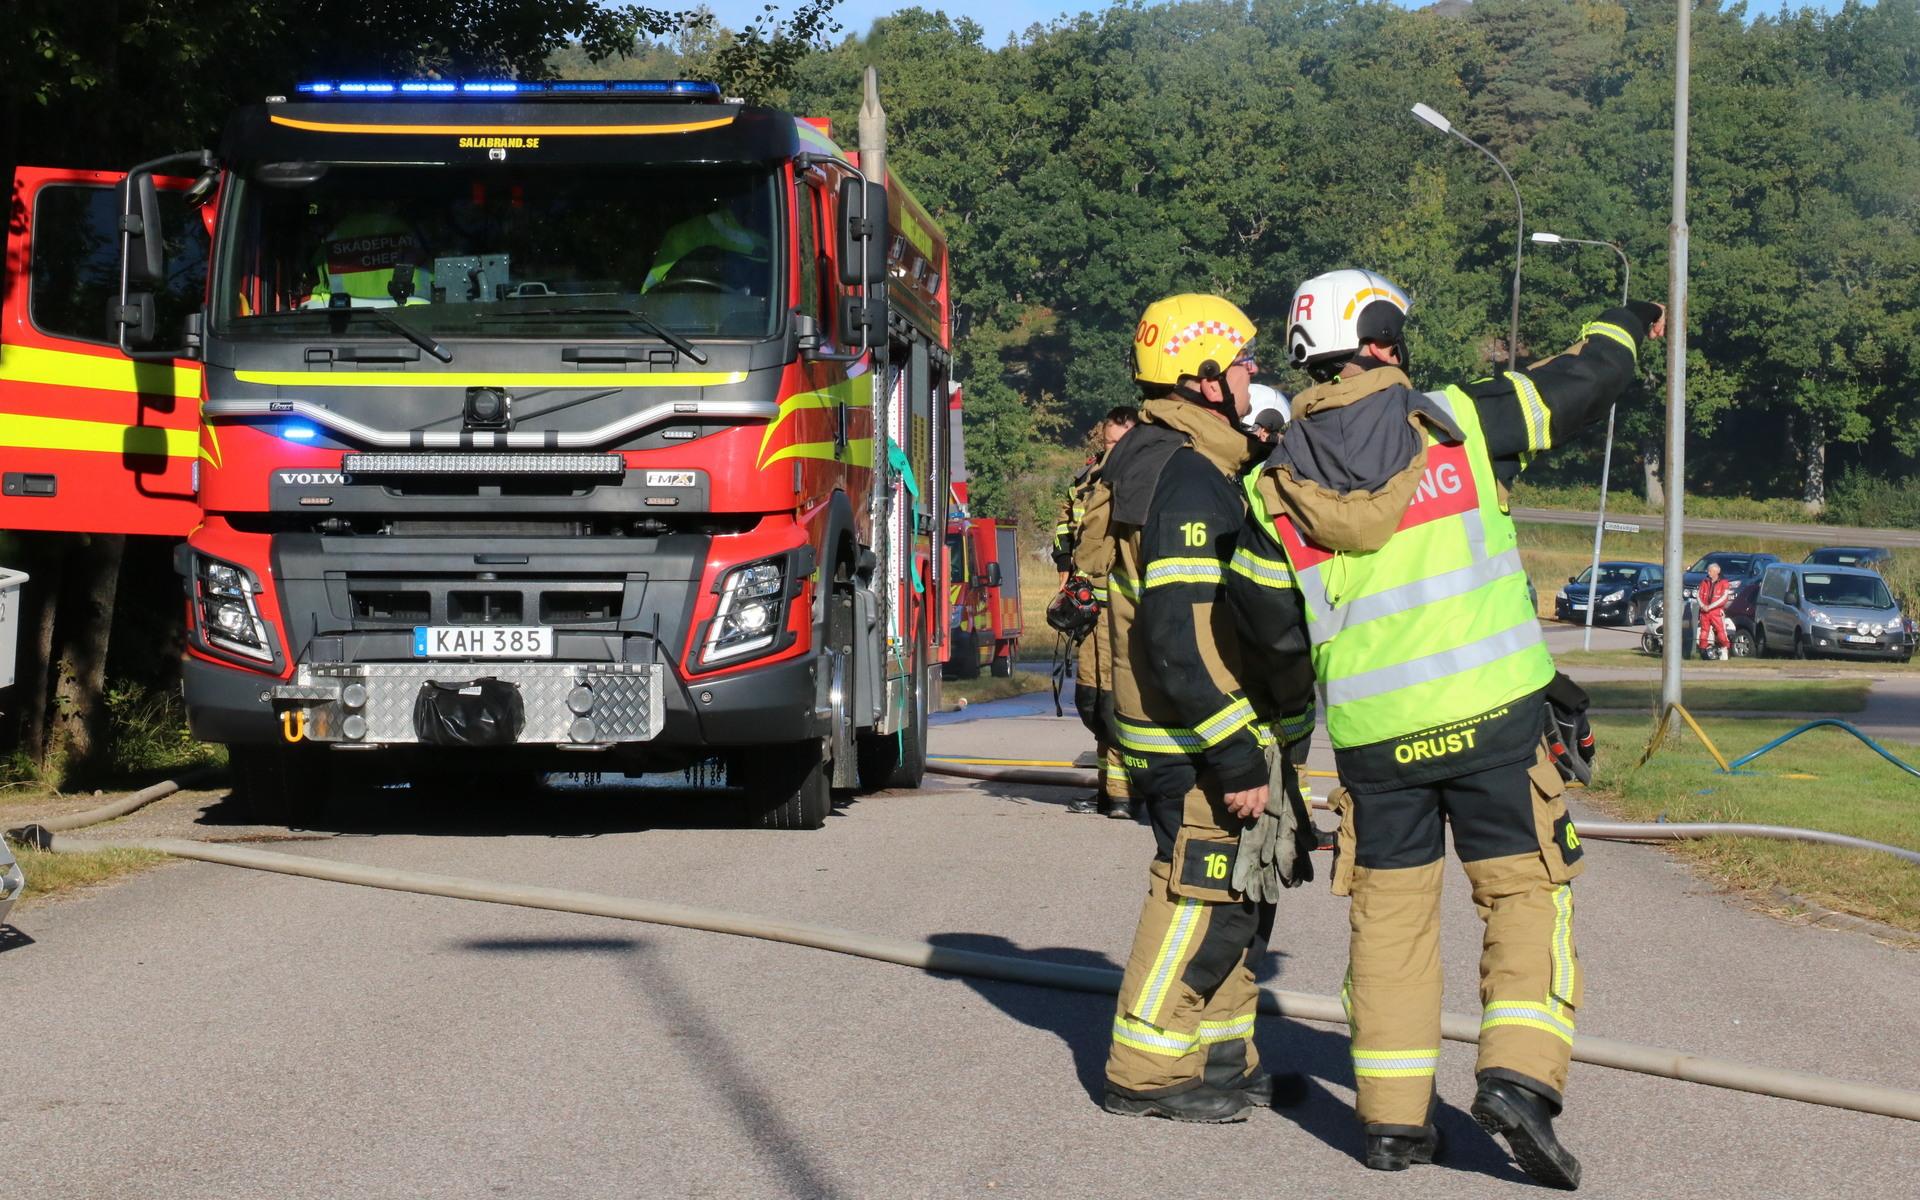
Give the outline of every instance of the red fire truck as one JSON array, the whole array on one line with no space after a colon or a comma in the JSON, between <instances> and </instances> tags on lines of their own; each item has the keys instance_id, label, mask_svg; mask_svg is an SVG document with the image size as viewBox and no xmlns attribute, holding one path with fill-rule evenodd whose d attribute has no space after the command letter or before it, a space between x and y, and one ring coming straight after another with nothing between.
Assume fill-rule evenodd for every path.
<instances>
[{"instance_id":1,"label":"red fire truck","mask_svg":"<svg viewBox=\"0 0 1920 1200\"><path fill-rule=\"evenodd\" d=\"M958 484L947 527L949 652L944 675L951 679L976 678L984 664L993 676L1010 677L1021 634L1021 598L1016 528L992 518L973 517L965 505L964 484Z\"/></svg>"},{"instance_id":2,"label":"red fire truck","mask_svg":"<svg viewBox=\"0 0 1920 1200\"><path fill-rule=\"evenodd\" d=\"M725 757L754 822L777 828L819 827L837 790L920 782L930 684L946 654L944 557L950 358L947 244L885 162L885 121L869 71L857 153L839 147L825 123L726 100L709 84L682 82L321 82L235 113L217 150L174 155L120 173L23 169L16 174L0 340L0 528L171 535L187 596L184 692L193 732L230 748L237 789L269 819L307 819L349 753L389 770L661 770Z\"/></svg>"}]
</instances>

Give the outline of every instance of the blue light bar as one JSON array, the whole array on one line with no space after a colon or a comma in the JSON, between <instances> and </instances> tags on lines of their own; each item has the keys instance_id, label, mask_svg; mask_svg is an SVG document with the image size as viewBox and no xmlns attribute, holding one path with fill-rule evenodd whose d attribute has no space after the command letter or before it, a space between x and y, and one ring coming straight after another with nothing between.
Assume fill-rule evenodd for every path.
<instances>
[{"instance_id":1,"label":"blue light bar","mask_svg":"<svg viewBox=\"0 0 1920 1200\"><path fill-rule=\"evenodd\" d=\"M318 431L315 426L303 424L288 424L282 428L281 433L284 438L297 441L312 441L317 437Z\"/></svg>"},{"instance_id":2,"label":"blue light bar","mask_svg":"<svg viewBox=\"0 0 1920 1200\"><path fill-rule=\"evenodd\" d=\"M412 81L319 81L298 83L296 93L309 96L474 96L523 95L533 96L646 96L715 101L722 99L719 85L705 81L671 80L601 81L416 80Z\"/></svg>"}]
</instances>

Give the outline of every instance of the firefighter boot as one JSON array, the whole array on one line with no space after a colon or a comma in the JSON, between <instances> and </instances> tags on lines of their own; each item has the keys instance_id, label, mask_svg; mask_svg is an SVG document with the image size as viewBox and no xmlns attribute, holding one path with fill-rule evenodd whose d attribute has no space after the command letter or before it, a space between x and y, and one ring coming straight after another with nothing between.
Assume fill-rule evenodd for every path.
<instances>
[{"instance_id":1,"label":"firefighter boot","mask_svg":"<svg viewBox=\"0 0 1920 1200\"><path fill-rule=\"evenodd\" d=\"M1472 1117L1486 1132L1504 1137L1524 1172L1541 1185L1567 1190L1577 1190L1582 1170L1577 1159L1558 1142L1551 1125L1556 1105L1545 1095L1504 1078L1482 1076L1471 1110Z\"/></svg>"},{"instance_id":2,"label":"firefighter boot","mask_svg":"<svg viewBox=\"0 0 1920 1200\"><path fill-rule=\"evenodd\" d=\"M1109 801L1102 793L1097 792L1070 801L1066 807L1066 811L1073 814L1091 814L1105 811Z\"/></svg>"},{"instance_id":3,"label":"firefighter boot","mask_svg":"<svg viewBox=\"0 0 1920 1200\"><path fill-rule=\"evenodd\" d=\"M1100 809L1108 818L1119 820L1132 820L1134 815L1129 778L1119 748L1103 740L1100 745L1102 783L1107 799Z\"/></svg>"},{"instance_id":4,"label":"firefighter boot","mask_svg":"<svg viewBox=\"0 0 1920 1200\"><path fill-rule=\"evenodd\" d=\"M1367 1127L1364 1163L1370 1169L1385 1171L1401 1171L1413 1165L1429 1165L1438 1158L1441 1150L1441 1140L1435 1120L1438 1107L1437 1092L1430 1101L1425 1126L1399 1127L1376 1125Z\"/></svg>"}]
</instances>

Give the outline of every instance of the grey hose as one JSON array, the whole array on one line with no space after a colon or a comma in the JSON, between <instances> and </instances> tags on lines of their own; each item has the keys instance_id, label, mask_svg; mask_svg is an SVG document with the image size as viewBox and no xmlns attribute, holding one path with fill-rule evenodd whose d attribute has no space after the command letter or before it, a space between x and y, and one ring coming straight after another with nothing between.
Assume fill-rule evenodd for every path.
<instances>
[{"instance_id":1,"label":"grey hose","mask_svg":"<svg viewBox=\"0 0 1920 1200\"><path fill-rule=\"evenodd\" d=\"M170 839L105 843L62 837L52 842L55 851L95 851L119 844L190 859L389 890L597 916L771 940L902 965L922 970L1105 994L1117 993L1121 975L1113 970L994 955L792 921L675 904L335 862L235 846ZM1682 1052L1581 1035L1574 1041L1573 1056L1578 1061L1646 1074L1920 1122L1920 1093L1698 1056ZM1262 1012L1318 1022L1346 1024L1341 1004L1332 997L1263 988L1259 1003ZM1455 1041L1478 1042L1478 1021L1448 1013L1442 1019L1442 1036Z\"/></svg>"},{"instance_id":2,"label":"grey hose","mask_svg":"<svg viewBox=\"0 0 1920 1200\"><path fill-rule=\"evenodd\" d=\"M75 830L127 815L180 790L189 783L196 782L204 772L189 772L180 779L163 781L99 807L57 817L52 817L4 830L6 836L24 844L44 844L46 834Z\"/></svg>"},{"instance_id":3,"label":"grey hose","mask_svg":"<svg viewBox=\"0 0 1920 1200\"><path fill-rule=\"evenodd\" d=\"M1610 841L1681 840L1728 836L1812 842L1893 855L1920 867L1920 851L1828 831L1776 825L1733 823L1644 823L1583 821L1578 823L1579 837ZM928 772L995 782L1012 782L1068 787L1090 786L1094 781L1094 772L1078 769L1015 768L929 761ZM1326 809L1324 801L1314 800L1315 808Z\"/></svg>"}]
</instances>

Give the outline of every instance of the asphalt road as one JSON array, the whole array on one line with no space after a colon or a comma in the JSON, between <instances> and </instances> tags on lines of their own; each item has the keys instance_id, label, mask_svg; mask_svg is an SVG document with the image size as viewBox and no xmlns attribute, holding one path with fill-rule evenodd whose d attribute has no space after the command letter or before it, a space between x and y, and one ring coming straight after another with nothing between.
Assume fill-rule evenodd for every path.
<instances>
[{"instance_id":1,"label":"asphalt road","mask_svg":"<svg viewBox=\"0 0 1920 1200\"><path fill-rule=\"evenodd\" d=\"M1538 1195L1467 1118L1472 1048L1448 1045L1440 1078L1449 1161L1402 1178L1361 1168L1341 1029L1264 1019L1258 1041L1269 1064L1305 1071L1313 1086L1304 1106L1221 1129L1108 1117L1097 1109L1110 1000L953 978L752 940L345 887L199 864L177 864L83 896L17 911L22 932L0 958L0 995L8 1030L0 1131L7 1194L97 1197L1087 1196L1480 1197ZM863 797L811 835L708 828L705 804L658 794L491 795L484 786L433 801L388 791L342 808L336 830L273 848L330 858L683 901L1079 964L1119 963L1136 914L1150 839L1137 825L1065 814L1062 791L935 782L925 791ZM1582 1031L1908 1088L1920 1086L1920 1045L1912 1036L1920 957L1857 935L1794 925L1717 894L1659 849L1591 843L1577 929L1589 984ZM1587 1163L1586 1194L1609 1197L1908 1195L1920 1158L1912 1124L1577 1066L1562 1132ZM1345 969L1345 906L1317 883L1288 895L1265 974L1280 987L1331 994ZM1070 759L1087 741L1073 719L985 717L941 726L937 750ZM254 837L215 792L177 797L105 830L112 836ZM1444 934L1449 1010L1471 1013L1478 924L1455 875Z\"/></svg>"},{"instance_id":2,"label":"asphalt road","mask_svg":"<svg viewBox=\"0 0 1920 1200\"><path fill-rule=\"evenodd\" d=\"M1813 524L1784 523L1687 517L1685 521L1686 532L1691 535L1718 535L1763 538L1801 542L1817 545L1885 547L1920 547L1920 531ZM1598 512L1516 507L1511 512L1515 520L1523 522L1593 526L1598 517ZM1639 526L1643 532L1662 533L1665 527L1664 517L1611 513L1609 521Z\"/></svg>"}]
</instances>

